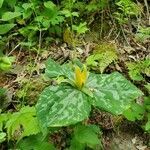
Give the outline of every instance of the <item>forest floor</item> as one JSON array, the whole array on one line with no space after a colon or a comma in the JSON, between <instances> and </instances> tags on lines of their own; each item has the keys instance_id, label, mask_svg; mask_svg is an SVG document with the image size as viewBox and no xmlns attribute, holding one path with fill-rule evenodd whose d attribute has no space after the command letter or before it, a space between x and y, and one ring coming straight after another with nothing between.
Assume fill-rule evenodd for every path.
<instances>
[{"instance_id":1,"label":"forest floor","mask_svg":"<svg viewBox=\"0 0 150 150\"><path fill-rule=\"evenodd\" d=\"M45 70L45 62L48 57L50 57L61 64L65 63L74 58L79 58L83 62L92 53L94 48L96 44L102 45L115 44L118 56L116 63L112 63L105 69L104 73L108 74L114 71L118 71L123 75L141 90L147 96L149 95L144 85L147 83L150 83L150 76L143 75L145 81L133 81L130 77L128 73L128 69L126 66L126 62L138 61L142 60L146 58L150 58L150 41L149 39L144 42L137 41L134 36L134 28L129 28L129 26L124 26L124 30L126 33L122 35L117 35L113 36L109 34L100 39L97 31L93 31L89 33L87 33L84 39L79 45L77 44L76 48L69 46L65 43L60 44L57 40L53 42L50 46L46 46L42 45L42 48L38 51L30 50L20 47L12 50L9 54L15 56L15 61L12 68L9 72L4 74L0 74L0 87L8 88L7 98L3 104L3 109L8 111L13 112L18 109L19 105L23 104L34 105L36 104L39 95L43 89L45 87L49 85L51 81L44 80L43 74ZM103 132L102 135L102 143L105 150L150 150L150 134L146 133L141 126L142 125L141 121L130 122L122 116L116 117L112 116L111 114L94 109L89 120L89 123L99 125ZM56 144L58 149L63 150L67 145L66 140L68 137L67 131L68 132L67 128L63 128L59 133L52 135L52 141ZM138 102L142 103L143 99L139 97Z\"/></svg>"},{"instance_id":2,"label":"forest floor","mask_svg":"<svg viewBox=\"0 0 150 150\"><path fill-rule=\"evenodd\" d=\"M15 105L19 103L18 98L27 103L33 105L36 103L39 93L44 89L42 88L50 84L49 82L43 80L42 75L44 71L45 67L44 61L49 57L50 57L62 64L70 59L75 56L83 60L91 53L96 42L92 39L96 38L89 35L87 35L83 45L78 46L74 52L64 43L60 45L55 43L49 47L49 49L45 51L41 51L39 54L22 49L17 49L12 51L12 55L16 57L16 60L14 64L14 68L8 73L0 75L0 87L5 87L9 90L7 99L4 105L4 107L10 111L13 111L17 109ZM146 150L150 149L150 135L144 132L144 131L141 127L141 122L130 122L125 119L121 117L114 117L108 113L101 112L97 110L93 110L90 119L90 123L98 124L102 128L103 132L102 137L102 142L105 150ZM117 47L119 58L116 64L111 64L106 68L105 73L109 73L113 71L118 71L122 73L126 78L130 79L127 68L125 66L125 61L140 60L150 55L150 42L148 41L143 44L135 42L133 38L130 36L126 37L128 41L128 45L124 43L120 43L119 40L111 40L103 39L102 42L115 43ZM67 135L66 129L64 129L65 132L62 131L53 136L53 141L57 144L59 149L63 149L66 145L65 141ZM146 95L147 93L144 88L145 82L134 82L131 80L134 84L140 88ZM150 83L150 78L146 77L146 81Z\"/></svg>"}]
</instances>

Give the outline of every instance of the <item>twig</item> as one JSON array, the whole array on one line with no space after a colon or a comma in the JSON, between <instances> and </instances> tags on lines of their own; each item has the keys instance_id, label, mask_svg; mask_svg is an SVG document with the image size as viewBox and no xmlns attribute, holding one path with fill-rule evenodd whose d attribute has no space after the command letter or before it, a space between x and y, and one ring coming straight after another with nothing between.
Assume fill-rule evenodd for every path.
<instances>
[{"instance_id":1,"label":"twig","mask_svg":"<svg viewBox=\"0 0 150 150\"><path fill-rule=\"evenodd\" d=\"M129 41L128 41L126 36L124 30L120 24L120 27L123 34L124 38L128 45L130 45Z\"/></svg>"},{"instance_id":2,"label":"twig","mask_svg":"<svg viewBox=\"0 0 150 150\"><path fill-rule=\"evenodd\" d=\"M149 8L147 0L144 0L145 6L146 6L147 14L147 19L149 20L148 23L150 26L150 15Z\"/></svg>"},{"instance_id":3,"label":"twig","mask_svg":"<svg viewBox=\"0 0 150 150\"><path fill-rule=\"evenodd\" d=\"M40 28L39 40L39 51L41 49L42 39L42 32Z\"/></svg>"},{"instance_id":4,"label":"twig","mask_svg":"<svg viewBox=\"0 0 150 150\"><path fill-rule=\"evenodd\" d=\"M8 54L8 56L12 54L12 52L16 50L21 44L20 43L14 47Z\"/></svg>"}]
</instances>

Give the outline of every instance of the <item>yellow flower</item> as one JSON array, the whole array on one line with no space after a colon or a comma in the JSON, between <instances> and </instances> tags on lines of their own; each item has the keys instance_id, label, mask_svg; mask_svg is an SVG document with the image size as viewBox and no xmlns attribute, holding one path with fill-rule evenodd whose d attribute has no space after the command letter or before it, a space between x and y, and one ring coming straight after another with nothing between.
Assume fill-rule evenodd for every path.
<instances>
[{"instance_id":1,"label":"yellow flower","mask_svg":"<svg viewBox=\"0 0 150 150\"><path fill-rule=\"evenodd\" d=\"M75 68L75 85L80 89L82 89L83 85L84 86L88 76L88 74L86 66L84 64L83 69L82 71L77 65Z\"/></svg>"}]
</instances>

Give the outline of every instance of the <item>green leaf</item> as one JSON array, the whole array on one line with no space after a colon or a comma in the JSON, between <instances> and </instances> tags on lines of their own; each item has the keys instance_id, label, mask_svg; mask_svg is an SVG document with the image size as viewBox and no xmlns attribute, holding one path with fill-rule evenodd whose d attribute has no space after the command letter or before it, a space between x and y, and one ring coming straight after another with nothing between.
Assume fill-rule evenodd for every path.
<instances>
[{"instance_id":1,"label":"green leaf","mask_svg":"<svg viewBox=\"0 0 150 150\"><path fill-rule=\"evenodd\" d=\"M93 125L86 126L82 125L78 125L75 127L74 134L71 144L72 143L71 147L69 148L72 150L72 149L75 150L76 147L76 150L78 146L79 148L79 150L81 149L81 150L83 149L84 150L85 146L87 146L91 148L95 149L97 145L101 146L101 142L98 136L99 136L100 132L101 133L99 128L97 126Z\"/></svg>"},{"instance_id":2,"label":"green leaf","mask_svg":"<svg viewBox=\"0 0 150 150\"><path fill-rule=\"evenodd\" d=\"M29 136L28 138L23 139L17 144L17 148L19 148L21 150L42 150L40 149L47 150L55 150L55 149L52 143L48 142L48 141L47 139L43 139L43 136L40 134L36 135Z\"/></svg>"},{"instance_id":3,"label":"green leaf","mask_svg":"<svg viewBox=\"0 0 150 150\"><path fill-rule=\"evenodd\" d=\"M4 124L9 118L10 114L0 114L0 131L2 131Z\"/></svg>"},{"instance_id":4,"label":"green leaf","mask_svg":"<svg viewBox=\"0 0 150 150\"><path fill-rule=\"evenodd\" d=\"M33 10L29 9L27 9L27 10L23 12L23 19L25 19L30 18L33 13Z\"/></svg>"},{"instance_id":5,"label":"green leaf","mask_svg":"<svg viewBox=\"0 0 150 150\"><path fill-rule=\"evenodd\" d=\"M3 14L2 17L3 22L4 21L8 21L15 18L20 16L22 14L19 12L7 12Z\"/></svg>"},{"instance_id":6,"label":"green leaf","mask_svg":"<svg viewBox=\"0 0 150 150\"><path fill-rule=\"evenodd\" d=\"M12 9L15 5L17 0L5 0L9 7L10 6Z\"/></svg>"},{"instance_id":7,"label":"green leaf","mask_svg":"<svg viewBox=\"0 0 150 150\"><path fill-rule=\"evenodd\" d=\"M74 16L79 17L79 13L77 12L71 12L70 10L66 9L65 9L60 12L64 15L66 16L64 17L70 17Z\"/></svg>"},{"instance_id":8,"label":"green leaf","mask_svg":"<svg viewBox=\"0 0 150 150\"><path fill-rule=\"evenodd\" d=\"M46 68L45 72L46 76L48 76L50 78L62 76L69 77L69 79L72 75L71 76L72 72L72 71L70 67L68 66L70 65L65 64L61 66L53 60L49 58L46 62Z\"/></svg>"},{"instance_id":9,"label":"green leaf","mask_svg":"<svg viewBox=\"0 0 150 150\"><path fill-rule=\"evenodd\" d=\"M24 137L27 136L34 134L36 134L41 131L40 130L37 118L36 117L36 112L34 107L31 107L27 106L22 108L20 108L22 109L18 112L12 114L6 124L7 131L8 137L8 141L11 137L15 136L15 135L17 131L19 132L19 136L15 137L19 140Z\"/></svg>"},{"instance_id":10,"label":"green leaf","mask_svg":"<svg viewBox=\"0 0 150 150\"><path fill-rule=\"evenodd\" d=\"M48 87L44 90L40 96L40 97L36 106L37 112L37 116L43 127L51 127L66 126L72 124L74 124L87 118L89 118L88 117L90 110L90 106L88 102L88 96L81 92L71 87L61 85L59 86L52 86Z\"/></svg>"},{"instance_id":11,"label":"green leaf","mask_svg":"<svg viewBox=\"0 0 150 150\"><path fill-rule=\"evenodd\" d=\"M74 137L71 141L71 144L69 150L85 150L86 145L78 142Z\"/></svg>"},{"instance_id":12,"label":"green leaf","mask_svg":"<svg viewBox=\"0 0 150 150\"><path fill-rule=\"evenodd\" d=\"M71 12L72 16L77 17L79 17L79 13L77 12L72 12L72 14Z\"/></svg>"},{"instance_id":13,"label":"green leaf","mask_svg":"<svg viewBox=\"0 0 150 150\"><path fill-rule=\"evenodd\" d=\"M129 72L129 77L130 75L131 79L139 81L143 80L143 76L141 74L141 64L133 62L128 63L126 64L128 68Z\"/></svg>"},{"instance_id":14,"label":"green leaf","mask_svg":"<svg viewBox=\"0 0 150 150\"><path fill-rule=\"evenodd\" d=\"M38 30L39 32L39 27L35 25L29 25L27 26L20 29L19 30L19 31L24 37L28 37L28 42L29 40L28 45L29 46L30 44L30 47L33 43L32 44L33 39L34 41L35 35L37 32ZM26 42L21 42L24 43Z\"/></svg>"},{"instance_id":15,"label":"green leaf","mask_svg":"<svg viewBox=\"0 0 150 150\"><path fill-rule=\"evenodd\" d=\"M78 33L76 34L83 34L87 31L89 30L86 25L88 24L85 22L84 23L80 23L77 27L77 25L72 25L72 29Z\"/></svg>"},{"instance_id":16,"label":"green leaf","mask_svg":"<svg viewBox=\"0 0 150 150\"><path fill-rule=\"evenodd\" d=\"M84 143L92 145L97 145L101 142L100 141L98 137L98 133L100 132L99 128L93 125L89 126L85 126L81 125L79 127L78 125L75 129L74 133L76 140L77 140L81 143Z\"/></svg>"},{"instance_id":17,"label":"green leaf","mask_svg":"<svg viewBox=\"0 0 150 150\"><path fill-rule=\"evenodd\" d=\"M118 72L114 72L114 73L108 75L104 74L102 75L90 74L90 76L87 82L87 87L93 91L93 93L94 99L91 99L91 104L100 108L104 110L117 115L122 114L122 112L129 108L132 101L142 95L143 95L143 93L131 83L126 79L119 73Z\"/></svg>"},{"instance_id":18,"label":"green leaf","mask_svg":"<svg viewBox=\"0 0 150 150\"><path fill-rule=\"evenodd\" d=\"M148 58L142 61L132 62L126 63L127 66L129 71L129 75L131 78L131 79L139 81L144 80L143 75L141 74L146 74L149 78L150 74L150 59Z\"/></svg>"},{"instance_id":19,"label":"green leaf","mask_svg":"<svg viewBox=\"0 0 150 150\"><path fill-rule=\"evenodd\" d=\"M0 143L4 142L6 139L6 133L2 132L0 132Z\"/></svg>"},{"instance_id":20,"label":"green leaf","mask_svg":"<svg viewBox=\"0 0 150 150\"><path fill-rule=\"evenodd\" d=\"M5 34L13 28L15 28L13 27L17 24L3 24L1 25L0 26L0 35L1 35Z\"/></svg>"},{"instance_id":21,"label":"green leaf","mask_svg":"<svg viewBox=\"0 0 150 150\"><path fill-rule=\"evenodd\" d=\"M0 9L2 7L4 0L0 0Z\"/></svg>"},{"instance_id":22,"label":"green leaf","mask_svg":"<svg viewBox=\"0 0 150 150\"><path fill-rule=\"evenodd\" d=\"M127 119L131 121L135 121L136 119L141 120L143 118L145 110L144 107L136 103L133 103L129 109L125 110L123 114Z\"/></svg>"},{"instance_id":23,"label":"green leaf","mask_svg":"<svg viewBox=\"0 0 150 150\"><path fill-rule=\"evenodd\" d=\"M50 59L49 58L46 62L46 68L45 73L48 77L52 78L53 77L57 77L63 75L64 75L63 71L60 65L55 62L54 60Z\"/></svg>"},{"instance_id":24,"label":"green leaf","mask_svg":"<svg viewBox=\"0 0 150 150\"><path fill-rule=\"evenodd\" d=\"M49 9L53 9L51 10L55 9L56 5L52 2L50 1L46 1L48 2L44 2L44 6Z\"/></svg>"},{"instance_id":25,"label":"green leaf","mask_svg":"<svg viewBox=\"0 0 150 150\"><path fill-rule=\"evenodd\" d=\"M99 62L95 61L99 59L99 54L95 54L97 55L90 55L86 60L86 64L89 66L93 66L95 67L99 64L97 63Z\"/></svg>"},{"instance_id":26,"label":"green leaf","mask_svg":"<svg viewBox=\"0 0 150 150\"><path fill-rule=\"evenodd\" d=\"M135 36L138 41L142 42L146 42L146 39L147 41L150 37L150 27L139 27L139 28Z\"/></svg>"},{"instance_id":27,"label":"green leaf","mask_svg":"<svg viewBox=\"0 0 150 150\"><path fill-rule=\"evenodd\" d=\"M22 7L26 10L32 8L33 7L33 3L23 3Z\"/></svg>"},{"instance_id":28,"label":"green leaf","mask_svg":"<svg viewBox=\"0 0 150 150\"><path fill-rule=\"evenodd\" d=\"M4 56L0 57L0 70L5 71L9 70L9 68L10 70L12 66L12 62L14 62L15 58L14 57L13 57Z\"/></svg>"},{"instance_id":29,"label":"green leaf","mask_svg":"<svg viewBox=\"0 0 150 150\"><path fill-rule=\"evenodd\" d=\"M145 130L148 131L150 131L150 113L148 113L147 116L148 120L145 126Z\"/></svg>"}]
</instances>

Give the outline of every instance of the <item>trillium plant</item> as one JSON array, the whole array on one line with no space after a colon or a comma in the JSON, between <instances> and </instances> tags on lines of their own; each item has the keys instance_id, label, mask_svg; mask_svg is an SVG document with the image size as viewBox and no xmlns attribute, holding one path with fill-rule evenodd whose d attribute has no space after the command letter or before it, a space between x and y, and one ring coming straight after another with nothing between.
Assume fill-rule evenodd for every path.
<instances>
[{"instance_id":1,"label":"trillium plant","mask_svg":"<svg viewBox=\"0 0 150 150\"><path fill-rule=\"evenodd\" d=\"M63 77L63 81L55 86L50 85L49 87L46 87L40 96L38 102L36 106L37 112L37 116L43 128L54 127L58 127L71 125L88 119L92 106L111 113L111 114L118 115L122 114L126 110L128 109L133 101L140 96L144 94L143 93L118 72L114 72L111 74L96 74L88 72L85 65L76 65L71 68L69 64L65 64L61 66L51 59L49 59L46 64L46 74L48 77L58 79L59 77Z\"/></svg>"}]
</instances>

